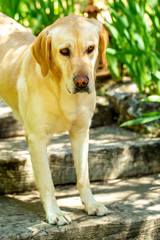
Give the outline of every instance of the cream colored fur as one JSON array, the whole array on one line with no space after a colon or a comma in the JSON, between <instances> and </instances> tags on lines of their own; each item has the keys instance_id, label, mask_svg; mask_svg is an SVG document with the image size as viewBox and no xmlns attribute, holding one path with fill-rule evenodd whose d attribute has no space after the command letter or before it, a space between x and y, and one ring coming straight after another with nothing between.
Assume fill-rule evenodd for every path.
<instances>
[{"instance_id":1,"label":"cream colored fur","mask_svg":"<svg viewBox=\"0 0 160 240\"><path fill-rule=\"evenodd\" d=\"M99 59L105 66L106 62L105 53L108 39L107 34L102 25L95 20L91 20L80 16L70 16L59 20L42 31L37 38L36 38L26 29L11 19L0 13L0 95L12 108L16 116L24 125L36 181L40 194L41 199L46 213L46 217L49 223L61 225L68 224L72 221L67 214L61 211L56 202L55 195L55 191L47 157L47 143L54 133L60 133L67 130L70 134L70 138L77 176L77 185L81 199L86 211L90 215L105 215L107 212L107 208L95 200L91 192L88 174L88 148L89 128L94 111L96 98L95 87L95 70ZM75 75L83 75L87 76L89 80L88 87L88 92L79 92L75 94L75 85L73 79ZM68 57L61 53L61 49L67 49L70 53ZM88 54L88 48L94 45L94 50Z\"/></svg>"}]
</instances>

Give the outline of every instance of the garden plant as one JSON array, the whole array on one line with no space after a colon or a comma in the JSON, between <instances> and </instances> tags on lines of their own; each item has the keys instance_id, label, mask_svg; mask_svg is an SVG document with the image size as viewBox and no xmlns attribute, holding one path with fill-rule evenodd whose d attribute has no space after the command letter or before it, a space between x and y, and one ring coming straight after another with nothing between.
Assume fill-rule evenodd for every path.
<instances>
[{"instance_id":1,"label":"garden plant","mask_svg":"<svg viewBox=\"0 0 160 240\"><path fill-rule=\"evenodd\" d=\"M137 85L140 93L155 94L160 94L160 0L147 1L147 0L141 1L143 0L135 1L129 0L125 1L119 0L114 0L111 4L109 9L112 20L111 24L106 20L106 24L112 35L112 37L109 48L107 50L107 56L109 63L109 67L113 78L120 79L121 75L121 70L120 66L127 70L127 72L131 78Z\"/></svg>"},{"instance_id":2,"label":"garden plant","mask_svg":"<svg viewBox=\"0 0 160 240\"><path fill-rule=\"evenodd\" d=\"M114 0L110 6L110 13L112 21L110 24L107 20L106 24L112 35L111 41L108 49L107 50L107 56L111 73L113 78L120 80L126 72L136 84L141 94L151 95L141 101L160 102L160 29L160 0L139 0L135 1L129 0L125 1L119 0ZM139 124L143 124L160 119L160 112L148 112L140 115L138 119L130 120L120 125L123 127ZM151 94L159 94L157 95L153 95Z\"/></svg>"},{"instance_id":3,"label":"garden plant","mask_svg":"<svg viewBox=\"0 0 160 240\"><path fill-rule=\"evenodd\" d=\"M0 2L0 11L11 17L26 27L31 28L33 33L37 35L42 29L51 24L59 18L65 16L66 16L74 12L75 2L75 0L31 0L33 1L27 0L6 0Z\"/></svg>"}]
</instances>

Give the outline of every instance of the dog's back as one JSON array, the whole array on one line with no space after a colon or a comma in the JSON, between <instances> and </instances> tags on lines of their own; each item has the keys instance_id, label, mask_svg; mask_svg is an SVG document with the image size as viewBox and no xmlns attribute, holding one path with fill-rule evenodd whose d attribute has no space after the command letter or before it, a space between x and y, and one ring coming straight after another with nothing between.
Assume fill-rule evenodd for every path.
<instances>
[{"instance_id":1,"label":"dog's back","mask_svg":"<svg viewBox=\"0 0 160 240\"><path fill-rule=\"evenodd\" d=\"M35 38L27 29L22 26L12 19L1 13L0 14L0 95L16 112L18 107L17 104L17 79L20 71L20 67L22 62L23 57L25 53L30 47Z\"/></svg>"}]
</instances>

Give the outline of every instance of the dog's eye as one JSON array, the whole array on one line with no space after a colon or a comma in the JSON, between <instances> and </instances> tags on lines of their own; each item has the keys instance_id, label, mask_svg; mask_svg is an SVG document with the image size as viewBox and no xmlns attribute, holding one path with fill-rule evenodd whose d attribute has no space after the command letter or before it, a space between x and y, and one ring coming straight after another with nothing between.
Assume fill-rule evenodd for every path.
<instances>
[{"instance_id":1,"label":"dog's eye","mask_svg":"<svg viewBox=\"0 0 160 240\"><path fill-rule=\"evenodd\" d=\"M94 49L95 48L94 45L92 45L88 47L87 52L88 54L92 52Z\"/></svg>"},{"instance_id":2,"label":"dog's eye","mask_svg":"<svg viewBox=\"0 0 160 240\"><path fill-rule=\"evenodd\" d=\"M61 49L60 52L61 54L65 56L69 56L70 54L70 50L67 48L63 48L65 49Z\"/></svg>"}]
</instances>

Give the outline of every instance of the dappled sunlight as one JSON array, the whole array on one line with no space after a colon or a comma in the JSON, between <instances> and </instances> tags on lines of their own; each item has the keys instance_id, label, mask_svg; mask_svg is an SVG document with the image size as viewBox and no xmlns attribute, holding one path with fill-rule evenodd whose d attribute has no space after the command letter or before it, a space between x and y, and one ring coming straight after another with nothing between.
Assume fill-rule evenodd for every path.
<instances>
[{"instance_id":1,"label":"dappled sunlight","mask_svg":"<svg viewBox=\"0 0 160 240\"><path fill-rule=\"evenodd\" d=\"M48 224L46 222L43 222L36 224L29 227L27 228L32 232L32 236L36 235L37 234L41 231L42 231L42 228L47 226Z\"/></svg>"},{"instance_id":2,"label":"dappled sunlight","mask_svg":"<svg viewBox=\"0 0 160 240\"><path fill-rule=\"evenodd\" d=\"M29 191L31 192L26 192L22 194L15 194L14 196L10 194L7 195L7 196L18 200L24 202L33 203L38 202L40 201L39 196L39 192L37 191Z\"/></svg>"},{"instance_id":3,"label":"dappled sunlight","mask_svg":"<svg viewBox=\"0 0 160 240\"><path fill-rule=\"evenodd\" d=\"M68 212L73 221L71 225L64 226L62 229L77 229L88 226L90 228L100 225L105 227L104 229L115 227L115 224L121 228L121 231L125 230L126 237L122 239L129 239L129 236L135 232L137 237L141 229L147 229L147 231L152 232L152 229L155 227L156 221L160 219L160 201L159 197L160 191L160 175L154 175L150 176L146 176L139 178L133 178L122 180L123 179L110 180L106 182L97 182L90 184L96 200L106 205L109 210L107 216L101 217L91 216L87 216L81 203L79 195L75 185L56 186L56 195L57 201L62 210ZM58 234L59 232L59 228L48 224L45 219L44 211L40 200L38 191L33 191L24 193L4 196L0 196L0 205L3 201L3 208L0 209L0 216L3 216L5 211L5 218L4 223L7 222L7 228L13 228L13 225L20 223L21 228L23 228L22 235L26 236L30 233L34 237L42 232L49 234L56 232ZM14 223L12 220L12 213L14 216ZM15 232L18 231L16 227Z\"/></svg>"},{"instance_id":4,"label":"dappled sunlight","mask_svg":"<svg viewBox=\"0 0 160 240\"><path fill-rule=\"evenodd\" d=\"M106 126L96 129L90 129L90 147L95 146L113 145L114 144L120 142L118 143L125 141L136 140L140 139L140 135L133 132L130 132L123 129L119 129L118 127L114 126L110 127ZM62 148L65 149L66 147L70 147L70 144L69 135L67 132L63 134L55 134L52 138L48 147L49 150L62 150Z\"/></svg>"},{"instance_id":5,"label":"dappled sunlight","mask_svg":"<svg viewBox=\"0 0 160 240\"><path fill-rule=\"evenodd\" d=\"M148 210L151 211L155 212L153 211L158 212L160 212L160 204L155 204L157 205L150 206L146 209Z\"/></svg>"},{"instance_id":6,"label":"dappled sunlight","mask_svg":"<svg viewBox=\"0 0 160 240\"><path fill-rule=\"evenodd\" d=\"M11 111L10 107L0 107L0 111L1 117L5 117L7 113L7 115L8 117L8 114L13 115L12 113L12 109Z\"/></svg>"},{"instance_id":7,"label":"dappled sunlight","mask_svg":"<svg viewBox=\"0 0 160 240\"><path fill-rule=\"evenodd\" d=\"M79 196L77 197L70 197L63 199L58 199L57 201L59 206L63 207L72 208L80 208L81 206L81 201Z\"/></svg>"},{"instance_id":8,"label":"dappled sunlight","mask_svg":"<svg viewBox=\"0 0 160 240\"><path fill-rule=\"evenodd\" d=\"M0 150L9 151L22 152L20 151L27 153L28 151L28 145L25 138L23 137L16 137L14 138L0 139Z\"/></svg>"}]
</instances>

